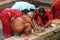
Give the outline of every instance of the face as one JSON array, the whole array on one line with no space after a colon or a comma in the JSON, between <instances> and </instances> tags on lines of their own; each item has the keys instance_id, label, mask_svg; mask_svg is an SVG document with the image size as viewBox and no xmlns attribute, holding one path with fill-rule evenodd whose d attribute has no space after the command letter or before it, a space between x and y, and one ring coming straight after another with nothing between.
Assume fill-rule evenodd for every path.
<instances>
[{"instance_id":1,"label":"face","mask_svg":"<svg viewBox=\"0 0 60 40\"><path fill-rule=\"evenodd\" d=\"M43 13L39 13L39 15L43 16L45 14Z\"/></svg>"},{"instance_id":2,"label":"face","mask_svg":"<svg viewBox=\"0 0 60 40\"><path fill-rule=\"evenodd\" d=\"M33 18L34 14L33 12L28 12L27 15L31 18Z\"/></svg>"}]
</instances>

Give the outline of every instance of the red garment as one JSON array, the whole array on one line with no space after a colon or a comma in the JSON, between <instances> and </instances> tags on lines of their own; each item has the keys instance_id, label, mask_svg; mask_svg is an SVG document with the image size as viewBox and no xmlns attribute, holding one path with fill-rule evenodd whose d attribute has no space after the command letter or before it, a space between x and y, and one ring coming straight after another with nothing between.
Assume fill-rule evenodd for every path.
<instances>
[{"instance_id":1,"label":"red garment","mask_svg":"<svg viewBox=\"0 0 60 40\"><path fill-rule=\"evenodd\" d=\"M41 15L38 14L38 10L35 15L35 20L37 21L38 25L45 26L45 23L46 25L48 21L51 20L52 20L52 16L48 11L47 9L46 9L44 17L44 21L42 21L42 19Z\"/></svg>"},{"instance_id":2,"label":"red garment","mask_svg":"<svg viewBox=\"0 0 60 40\"><path fill-rule=\"evenodd\" d=\"M1 2L5 0L0 0L0 2Z\"/></svg>"},{"instance_id":3,"label":"red garment","mask_svg":"<svg viewBox=\"0 0 60 40\"><path fill-rule=\"evenodd\" d=\"M15 18L22 15L22 12L18 10L14 10L10 9L6 10L6 9L2 11L1 14L1 19L3 28L3 32L6 37L14 35L13 34L13 32L10 24L10 20L13 16ZM10 16L7 14L10 13Z\"/></svg>"},{"instance_id":4,"label":"red garment","mask_svg":"<svg viewBox=\"0 0 60 40\"><path fill-rule=\"evenodd\" d=\"M60 1L58 0L54 0L52 6L51 7L51 11L53 15L54 19L56 18L60 19Z\"/></svg>"}]
</instances>

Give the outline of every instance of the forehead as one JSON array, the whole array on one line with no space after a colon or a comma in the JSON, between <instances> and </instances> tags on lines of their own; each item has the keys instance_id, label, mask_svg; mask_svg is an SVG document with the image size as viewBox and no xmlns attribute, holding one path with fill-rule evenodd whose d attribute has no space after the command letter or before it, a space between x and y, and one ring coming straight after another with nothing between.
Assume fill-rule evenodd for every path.
<instances>
[{"instance_id":1,"label":"forehead","mask_svg":"<svg viewBox=\"0 0 60 40\"><path fill-rule=\"evenodd\" d=\"M26 14L35 14L33 12L29 12Z\"/></svg>"}]
</instances>

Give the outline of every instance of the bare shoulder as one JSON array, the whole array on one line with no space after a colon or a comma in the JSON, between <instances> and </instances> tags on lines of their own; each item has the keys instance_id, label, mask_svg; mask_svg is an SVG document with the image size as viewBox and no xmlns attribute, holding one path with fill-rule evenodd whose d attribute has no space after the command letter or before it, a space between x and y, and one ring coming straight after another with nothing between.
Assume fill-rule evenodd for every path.
<instances>
[{"instance_id":1,"label":"bare shoulder","mask_svg":"<svg viewBox=\"0 0 60 40\"><path fill-rule=\"evenodd\" d=\"M22 15L21 17L26 21L28 22L31 21L31 18L26 15Z\"/></svg>"},{"instance_id":2,"label":"bare shoulder","mask_svg":"<svg viewBox=\"0 0 60 40\"><path fill-rule=\"evenodd\" d=\"M30 20L31 18L26 15L24 15L20 16L24 19L26 19Z\"/></svg>"}]
</instances>

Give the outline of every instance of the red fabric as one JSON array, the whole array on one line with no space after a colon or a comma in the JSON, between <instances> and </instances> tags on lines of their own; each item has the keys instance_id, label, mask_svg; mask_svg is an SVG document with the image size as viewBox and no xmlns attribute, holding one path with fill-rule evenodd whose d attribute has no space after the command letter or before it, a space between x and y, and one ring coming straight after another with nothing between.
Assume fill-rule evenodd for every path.
<instances>
[{"instance_id":1,"label":"red fabric","mask_svg":"<svg viewBox=\"0 0 60 40\"><path fill-rule=\"evenodd\" d=\"M52 20L52 15L48 12L47 8L44 16L44 22L43 24L42 19L40 15L38 15L38 10L35 15L35 20L37 21L38 25L45 26L46 23L50 20Z\"/></svg>"},{"instance_id":2,"label":"red fabric","mask_svg":"<svg viewBox=\"0 0 60 40\"><path fill-rule=\"evenodd\" d=\"M22 15L22 12L18 10L12 10L12 9L7 10L6 9L1 12L1 21L2 21L2 26L3 26L3 33L7 37L9 36L12 36L13 35L13 32L11 28L11 25L10 25L10 20L13 17L15 18ZM11 15L10 16L8 14L10 12ZM11 16L11 17L10 17Z\"/></svg>"},{"instance_id":3,"label":"red fabric","mask_svg":"<svg viewBox=\"0 0 60 40\"><path fill-rule=\"evenodd\" d=\"M58 0L54 0L52 6L51 7L51 11L53 15L54 19L56 18L60 19L60 1Z\"/></svg>"},{"instance_id":4,"label":"red fabric","mask_svg":"<svg viewBox=\"0 0 60 40\"><path fill-rule=\"evenodd\" d=\"M0 0L0 2L1 2L5 0Z\"/></svg>"}]
</instances>

